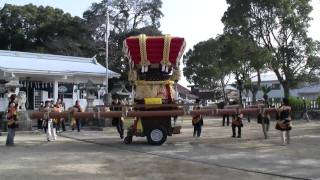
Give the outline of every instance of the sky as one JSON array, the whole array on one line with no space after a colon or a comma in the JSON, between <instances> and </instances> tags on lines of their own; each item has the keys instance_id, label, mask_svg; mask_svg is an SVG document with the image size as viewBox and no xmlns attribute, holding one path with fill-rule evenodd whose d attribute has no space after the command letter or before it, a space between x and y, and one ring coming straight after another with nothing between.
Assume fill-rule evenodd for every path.
<instances>
[{"instance_id":1,"label":"sky","mask_svg":"<svg viewBox=\"0 0 320 180\"><path fill-rule=\"evenodd\" d=\"M169 34L176 36L184 37L187 42L187 46L186 51L191 48L197 43L214 37L223 32L223 25L221 21L222 14L228 9L225 0L163 0L162 13L163 11L164 16L161 20L161 31L165 34ZM7 3L19 5L24 5L30 3L37 5L47 5L62 9L72 15L82 17L82 13L90 7L91 3L96 2L100 2L100 0L0 0L0 7ZM313 19L310 24L309 32L309 36L316 40L320 40L320 0L312 0L312 5L314 9L310 15ZM180 82L183 85L187 87L188 83L184 77Z\"/></svg>"}]
</instances>

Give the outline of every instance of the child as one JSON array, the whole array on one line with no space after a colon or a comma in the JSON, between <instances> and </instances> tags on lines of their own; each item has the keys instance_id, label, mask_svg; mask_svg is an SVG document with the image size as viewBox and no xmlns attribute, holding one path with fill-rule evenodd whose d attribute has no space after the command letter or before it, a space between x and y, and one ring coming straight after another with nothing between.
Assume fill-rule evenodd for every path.
<instances>
[{"instance_id":1,"label":"child","mask_svg":"<svg viewBox=\"0 0 320 180\"><path fill-rule=\"evenodd\" d=\"M232 127L232 137L235 138L236 136L236 128L238 128L238 134L237 138L241 138L241 129L243 126L242 120L243 116L243 114L238 114L235 116L233 116Z\"/></svg>"}]
</instances>

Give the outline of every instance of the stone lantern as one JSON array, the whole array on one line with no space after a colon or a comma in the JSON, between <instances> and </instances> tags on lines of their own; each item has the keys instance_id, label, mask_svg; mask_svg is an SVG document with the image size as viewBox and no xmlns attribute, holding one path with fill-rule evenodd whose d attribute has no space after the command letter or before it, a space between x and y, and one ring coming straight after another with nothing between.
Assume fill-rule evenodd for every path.
<instances>
[{"instance_id":1,"label":"stone lantern","mask_svg":"<svg viewBox=\"0 0 320 180\"><path fill-rule=\"evenodd\" d=\"M17 89L21 86L20 85L18 80L10 80L9 82L5 84L5 88L8 93L8 95L7 93L8 98L13 94L18 94L19 89Z\"/></svg>"},{"instance_id":2,"label":"stone lantern","mask_svg":"<svg viewBox=\"0 0 320 180\"><path fill-rule=\"evenodd\" d=\"M94 110L94 106L93 103L95 99L96 99L95 94L97 94L99 89L101 88L96 85L90 80L88 80L88 82L86 86L84 88L86 92L86 96L87 104L86 111L92 112Z\"/></svg>"},{"instance_id":3,"label":"stone lantern","mask_svg":"<svg viewBox=\"0 0 320 180\"><path fill-rule=\"evenodd\" d=\"M18 105L18 109L19 125L19 129L22 130L32 130L32 122L29 117L25 105L27 100L26 93L23 91L19 91L19 89L21 86L18 80L13 80L15 79L11 80L7 83L5 85L5 89L6 89L8 93L7 95L9 99L13 94L17 95L15 101Z\"/></svg>"},{"instance_id":4,"label":"stone lantern","mask_svg":"<svg viewBox=\"0 0 320 180\"><path fill-rule=\"evenodd\" d=\"M121 99L129 98L131 94L131 92L130 92L126 89L125 84L124 84L120 82L116 83L113 86L112 90L110 92L111 95L114 96L115 96Z\"/></svg>"}]
</instances>

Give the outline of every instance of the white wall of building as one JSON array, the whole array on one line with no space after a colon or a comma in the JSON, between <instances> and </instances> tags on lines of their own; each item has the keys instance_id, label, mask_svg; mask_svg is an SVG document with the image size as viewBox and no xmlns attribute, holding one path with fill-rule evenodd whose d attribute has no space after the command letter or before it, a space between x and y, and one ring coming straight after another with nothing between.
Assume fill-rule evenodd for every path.
<instances>
[{"instance_id":1,"label":"white wall of building","mask_svg":"<svg viewBox=\"0 0 320 180\"><path fill-rule=\"evenodd\" d=\"M0 98L0 111L5 111L7 107L8 103L8 99L6 98Z\"/></svg>"},{"instance_id":2,"label":"white wall of building","mask_svg":"<svg viewBox=\"0 0 320 180\"><path fill-rule=\"evenodd\" d=\"M269 87L277 84L278 85L280 86L280 89L272 89L268 94L269 98L283 98L284 96L284 91L282 85L277 81L270 81L266 82L262 82L261 85L262 86L267 86ZM257 99L263 99L263 93L260 89L257 94Z\"/></svg>"},{"instance_id":3,"label":"white wall of building","mask_svg":"<svg viewBox=\"0 0 320 180\"><path fill-rule=\"evenodd\" d=\"M280 98L280 99L284 97L284 91L282 86L279 82L279 81L274 80L276 81L271 81L261 82L261 86L273 86L276 84L277 84L281 87L278 89L273 89L268 93L268 97L271 98L277 99ZM316 100L320 95L320 88L318 93L312 93L304 92L304 90L298 89L293 89L291 90L290 91L290 96L305 98L311 100ZM256 99L263 99L263 93L260 89L256 95ZM244 98L248 97L251 101L252 97L252 93L250 91L248 95L244 91L243 96ZM305 87L303 88L307 88L309 87Z\"/></svg>"}]
</instances>

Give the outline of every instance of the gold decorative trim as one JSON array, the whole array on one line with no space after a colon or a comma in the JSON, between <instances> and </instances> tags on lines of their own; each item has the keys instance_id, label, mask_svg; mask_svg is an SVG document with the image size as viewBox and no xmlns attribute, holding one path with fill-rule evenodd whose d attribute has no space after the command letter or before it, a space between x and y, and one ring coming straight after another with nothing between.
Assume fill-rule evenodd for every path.
<instances>
[{"instance_id":1,"label":"gold decorative trim","mask_svg":"<svg viewBox=\"0 0 320 180\"><path fill-rule=\"evenodd\" d=\"M157 84L164 85L170 84L173 85L174 83L175 82L170 80L164 81L145 81L141 80L143 81L139 80L141 81L137 81L136 80L135 85L157 85L155 84L159 85Z\"/></svg>"},{"instance_id":2,"label":"gold decorative trim","mask_svg":"<svg viewBox=\"0 0 320 180\"><path fill-rule=\"evenodd\" d=\"M170 52L171 41L172 37L169 35L165 35L164 40L163 54L163 58L161 62L160 63L164 66L170 66L171 64L170 60L169 62Z\"/></svg>"},{"instance_id":3,"label":"gold decorative trim","mask_svg":"<svg viewBox=\"0 0 320 180\"><path fill-rule=\"evenodd\" d=\"M142 66L146 66L150 65L150 63L147 58L147 51L146 47L147 49L146 44L147 36L144 34L142 34L138 36L139 40L140 52L141 59L140 64Z\"/></svg>"}]
</instances>

